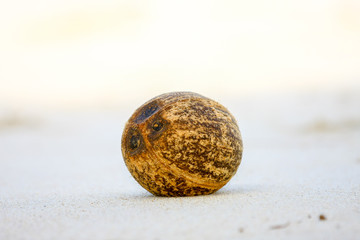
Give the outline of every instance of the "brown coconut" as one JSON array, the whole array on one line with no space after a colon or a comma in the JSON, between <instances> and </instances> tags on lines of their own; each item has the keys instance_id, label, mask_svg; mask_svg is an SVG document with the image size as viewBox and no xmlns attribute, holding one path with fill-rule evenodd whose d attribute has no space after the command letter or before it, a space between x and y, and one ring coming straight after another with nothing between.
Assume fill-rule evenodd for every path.
<instances>
[{"instance_id":1,"label":"brown coconut","mask_svg":"<svg viewBox=\"0 0 360 240\"><path fill-rule=\"evenodd\" d=\"M190 196L211 194L225 185L235 174L241 161L243 148L241 136L236 120L228 110L219 103L195 93L187 92L174 92L164 94L151 99L135 111L126 124L122 137L122 153L127 167L132 175L139 184L154 195L163 196Z\"/></svg>"}]
</instances>

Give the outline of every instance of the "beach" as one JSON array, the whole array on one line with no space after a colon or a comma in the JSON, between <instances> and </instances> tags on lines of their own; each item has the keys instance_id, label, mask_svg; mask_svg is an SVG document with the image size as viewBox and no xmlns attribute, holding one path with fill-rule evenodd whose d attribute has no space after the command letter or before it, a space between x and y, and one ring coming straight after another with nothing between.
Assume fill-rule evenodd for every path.
<instances>
[{"instance_id":1,"label":"beach","mask_svg":"<svg viewBox=\"0 0 360 240\"><path fill-rule=\"evenodd\" d=\"M1 126L0 137L0 239L206 239L289 239L357 239L360 233L360 135L359 94L350 90L341 94L332 92L292 96L277 96L259 98L227 99L223 102L238 120L244 143L243 159L237 173L226 186L214 194L206 196L174 198L156 197L147 192L132 178L123 161L120 148L122 129L131 113L131 109L106 109L100 110L29 112L24 115L18 114L16 123Z\"/></svg>"}]
</instances>

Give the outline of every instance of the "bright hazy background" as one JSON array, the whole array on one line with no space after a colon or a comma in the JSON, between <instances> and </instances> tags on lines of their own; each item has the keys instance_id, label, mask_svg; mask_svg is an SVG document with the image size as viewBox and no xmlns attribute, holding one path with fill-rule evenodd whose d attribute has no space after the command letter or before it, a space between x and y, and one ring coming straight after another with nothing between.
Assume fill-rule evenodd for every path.
<instances>
[{"instance_id":1,"label":"bright hazy background","mask_svg":"<svg viewBox=\"0 0 360 240\"><path fill-rule=\"evenodd\" d=\"M112 239L279 239L359 239L360 231L360 0L229 0L207 1L63 0L0 0L0 239L68 239L87 240ZM204 197L167 199L153 197L133 179L124 162L121 152L121 135L126 122L137 107L154 96L166 92L184 90L198 92L225 105L238 121L244 144L244 152L238 172L219 193ZM326 217L326 221L319 221L320 213Z\"/></svg>"},{"instance_id":2,"label":"bright hazy background","mask_svg":"<svg viewBox=\"0 0 360 240\"><path fill-rule=\"evenodd\" d=\"M0 107L18 107L39 106L62 107L116 106L125 105L133 100L143 101L163 92L184 90L195 91L213 98L224 96L235 98L241 96L301 92L340 89L352 89L360 87L360 1L356 0L252 1L114 1L110 0L96 1L72 0L55 1L37 0L14 0L0 2Z\"/></svg>"}]
</instances>

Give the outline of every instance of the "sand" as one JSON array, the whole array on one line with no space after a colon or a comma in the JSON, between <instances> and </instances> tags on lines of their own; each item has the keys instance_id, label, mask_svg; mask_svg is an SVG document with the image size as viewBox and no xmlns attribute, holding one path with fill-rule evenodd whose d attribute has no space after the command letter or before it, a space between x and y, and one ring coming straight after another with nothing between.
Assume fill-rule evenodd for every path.
<instances>
[{"instance_id":1,"label":"sand","mask_svg":"<svg viewBox=\"0 0 360 240\"><path fill-rule=\"evenodd\" d=\"M317 93L292 96L275 96L229 99L217 99L231 111L238 120L244 141L243 161L235 177L223 188L213 195L181 198L163 198L153 196L138 185L128 172L121 156L120 143L123 126L136 106L131 105L127 108L118 108L82 110L57 110L14 112L4 108L0 113L0 239L155 239L350 239L358 239L360 235L360 96L359 91L333 93Z\"/></svg>"}]
</instances>

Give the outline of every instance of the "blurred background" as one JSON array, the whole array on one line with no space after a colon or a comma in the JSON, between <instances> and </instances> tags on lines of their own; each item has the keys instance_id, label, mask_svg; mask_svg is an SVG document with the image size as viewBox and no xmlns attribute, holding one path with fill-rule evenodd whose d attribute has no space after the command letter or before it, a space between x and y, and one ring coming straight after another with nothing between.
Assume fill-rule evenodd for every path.
<instances>
[{"instance_id":1,"label":"blurred background","mask_svg":"<svg viewBox=\"0 0 360 240\"><path fill-rule=\"evenodd\" d=\"M322 239L327 233L330 238L357 239L360 233L360 146L360 0L306 0L300 1L278 0L171 1L77 0L48 1L44 0L0 0L0 239L182 239L239 239L240 234L258 239L276 239L283 234L297 234L299 239ZM127 170L121 155L121 134L126 121L137 107L154 96L171 91L193 91L218 101L228 108L238 121L244 142L243 160L237 174L222 190L211 196L194 198L168 199L154 198L137 184ZM320 226L316 218L322 213L330 220Z\"/></svg>"},{"instance_id":2,"label":"blurred background","mask_svg":"<svg viewBox=\"0 0 360 240\"><path fill-rule=\"evenodd\" d=\"M351 89L360 87L360 2L356 0L276 1L166 1L85 1L81 0L49 1L42 0L28 1L2 1L0 9L0 107L75 107L116 106L125 105L134 100L142 101L163 92L185 90L198 92L218 99L223 96L233 97L338 89Z\"/></svg>"}]
</instances>

